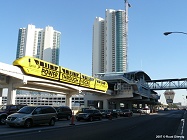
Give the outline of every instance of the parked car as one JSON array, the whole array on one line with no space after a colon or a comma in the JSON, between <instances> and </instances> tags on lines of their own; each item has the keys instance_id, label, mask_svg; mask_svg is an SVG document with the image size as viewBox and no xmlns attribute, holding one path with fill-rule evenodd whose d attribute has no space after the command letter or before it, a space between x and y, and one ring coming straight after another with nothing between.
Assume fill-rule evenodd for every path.
<instances>
[{"instance_id":1,"label":"parked car","mask_svg":"<svg viewBox=\"0 0 187 140\"><path fill-rule=\"evenodd\" d=\"M39 124L43 124L47 123L51 126L54 126L56 121L57 115L57 113L54 107L48 106L26 106L22 108L16 113L14 113L8 116L6 120L6 123L10 126L23 126L27 128L28 128L34 125Z\"/></svg>"},{"instance_id":2,"label":"parked car","mask_svg":"<svg viewBox=\"0 0 187 140\"><path fill-rule=\"evenodd\" d=\"M142 108L138 108L140 109L137 109L138 113L142 113Z\"/></svg>"},{"instance_id":3,"label":"parked car","mask_svg":"<svg viewBox=\"0 0 187 140\"><path fill-rule=\"evenodd\" d=\"M133 111L131 112L136 113L141 113L141 109L137 109L135 108L131 110Z\"/></svg>"},{"instance_id":4,"label":"parked car","mask_svg":"<svg viewBox=\"0 0 187 140\"><path fill-rule=\"evenodd\" d=\"M120 116L120 112L123 110L120 109L111 109L119 115L117 116Z\"/></svg>"},{"instance_id":5,"label":"parked car","mask_svg":"<svg viewBox=\"0 0 187 140\"><path fill-rule=\"evenodd\" d=\"M107 115L112 115L112 117L118 118L118 116L119 116L117 111L114 109L110 109L109 112L110 110L110 114Z\"/></svg>"},{"instance_id":6,"label":"parked car","mask_svg":"<svg viewBox=\"0 0 187 140\"><path fill-rule=\"evenodd\" d=\"M97 109L93 107L84 107L80 109L79 109L76 114L76 115L80 113L83 113L85 110L90 109Z\"/></svg>"},{"instance_id":7,"label":"parked car","mask_svg":"<svg viewBox=\"0 0 187 140\"><path fill-rule=\"evenodd\" d=\"M109 110L107 110L101 109L100 111L102 115L103 118L107 118L108 114L110 113Z\"/></svg>"},{"instance_id":8,"label":"parked car","mask_svg":"<svg viewBox=\"0 0 187 140\"><path fill-rule=\"evenodd\" d=\"M92 121L96 119L101 120L102 120L102 116L101 112L97 109L86 109L85 111L76 115L77 122L78 121L83 120Z\"/></svg>"},{"instance_id":9,"label":"parked car","mask_svg":"<svg viewBox=\"0 0 187 140\"><path fill-rule=\"evenodd\" d=\"M142 114L150 114L150 109L148 108L143 108L141 111Z\"/></svg>"},{"instance_id":10,"label":"parked car","mask_svg":"<svg viewBox=\"0 0 187 140\"><path fill-rule=\"evenodd\" d=\"M129 109L125 109L120 112L120 116L125 116L129 117L133 116L133 112Z\"/></svg>"},{"instance_id":11,"label":"parked car","mask_svg":"<svg viewBox=\"0 0 187 140\"><path fill-rule=\"evenodd\" d=\"M76 115L80 113L83 113L85 110L90 109L92 108L82 108L78 110L76 114Z\"/></svg>"},{"instance_id":12,"label":"parked car","mask_svg":"<svg viewBox=\"0 0 187 140\"><path fill-rule=\"evenodd\" d=\"M72 116L72 110L67 106L61 106L57 107L53 107L55 108L57 112L57 116L58 120L61 119L66 118L64 119L70 120L70 119Z\"/></svg>"},{"instance_id":13,"label":"parked car","mask_svg":"<svg viewBox=\"0 0 187 140\"><path fill-rule=\"evenodd\" d=\"M27 105L3 105L0 109L0 124L5 124L5 121L8 115L9 115L16 112L23 107Z\"/></svg>"},{"instance_id":14,"label":"parked car","mask_svg":"<svg viewBox=\"0 0 187 140\"><path fill-rule=\"evenodd\" d=\"M118 114L116 110L111 109L107 109L103 110L103 109L99 111L102 113L102 117L104 118L108 118L112 117L113 119L113 117L117 118L118 116Z\"/></svg>"},{"instance_id":15,"label":"parked car","mask_svg":"<svg viewBox=\"0 0 187 140\"><path fill-rule=\"evenodd\" d=\"M164 111L168 111L168 108L164 108Z\"/></svg>"}]
</instances>

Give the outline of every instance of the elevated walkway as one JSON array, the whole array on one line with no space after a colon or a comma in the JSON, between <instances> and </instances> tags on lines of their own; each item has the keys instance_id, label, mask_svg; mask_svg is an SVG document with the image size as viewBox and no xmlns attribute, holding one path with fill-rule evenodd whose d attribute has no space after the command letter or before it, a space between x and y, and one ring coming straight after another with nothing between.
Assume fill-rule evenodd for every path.
<instances>
[{"instance_id":1,"label":"elevated walkway","mask_svg":"<svg viewBox=\"0 0 187 140\"><path fill-rule=\"evenodd\" d=\"M153 90L164 90L179 89L187 89L187 78L182 78L178 79L166 79L154 80L150 80L146 81L149 86L150 89Z\"/></svg>"}]
</instances>

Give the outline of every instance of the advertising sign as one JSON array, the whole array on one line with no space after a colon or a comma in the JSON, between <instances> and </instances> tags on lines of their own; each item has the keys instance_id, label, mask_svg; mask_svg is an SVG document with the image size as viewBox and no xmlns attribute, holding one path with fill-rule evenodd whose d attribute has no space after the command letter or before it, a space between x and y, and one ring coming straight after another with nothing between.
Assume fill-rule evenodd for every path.
<instances>
[{"instance_id":1,"label":"advertising sign","mask_svg":"<svg viewBox=\"0 0 187 140\"><path fill-rule=\"evenodd\" d=\"M175 97L175 92L171 90L166 90L164 93L166 100L167 105L169 103L173 103L174 95Z\"/></svg>"}]
</instances>

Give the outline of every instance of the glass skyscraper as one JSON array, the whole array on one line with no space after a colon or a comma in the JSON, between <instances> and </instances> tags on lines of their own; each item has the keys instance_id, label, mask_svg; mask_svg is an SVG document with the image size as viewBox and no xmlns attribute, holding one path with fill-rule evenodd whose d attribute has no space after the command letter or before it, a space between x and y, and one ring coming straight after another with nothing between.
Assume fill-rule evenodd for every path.
<instances>
[{"instance_id":1,"label":"glass skyscraper","mask_svg":"<svg viewBox=\"0 0 187 140\"><path fill-rule=\"evenodd\" d=\"M127 54L127 46L125 38L126 38L125 27L125 12L123 11L116 11L116 16L115 20L116 24L116 32L115 36L116 44L115 42L116 46L116 72L126 72L126 68Z\"/></svg>"},{"instance_id":2,"label":"glass skyscraper","mask_svg":"<svg viewBox=\"0 0 187 140\"><path fill-rule=\"evenodd\" d=\"M50 26L45 27L45 29L37 28L36 29L35 25L30 25L30 24L26 27L28 28L21 28L19 29L18 38L17 48L16 59L25 56L30 56L34 57L50 62L58 65L59 63L59 57L60 41L60 37L61 33L58 31L56 31Z\"/></svg>"},{"instance_id":3,"label":"glass skyscraper","mask_svg":"<svg viewBox=\"0 0 187 140\"><path fill-rule=\"evenodd\" d=\"M105 19L104 19L100 17L96 17L93 27L93 31L92 60L92 75L96 74L97 73L118 72L127 72L127 19L125 10L119 10L107 9L105 12Z\"/></svg>"}]
</instances>

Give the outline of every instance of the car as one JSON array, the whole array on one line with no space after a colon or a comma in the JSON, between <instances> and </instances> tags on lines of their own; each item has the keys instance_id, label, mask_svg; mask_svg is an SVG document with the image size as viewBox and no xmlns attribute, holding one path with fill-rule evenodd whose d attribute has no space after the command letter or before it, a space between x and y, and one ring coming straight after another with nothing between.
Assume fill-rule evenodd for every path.
<instances>
[{"instance_id":1,"label":"car","mask_svg":"<svg viewBox=\"0 0 187 140\"><path fill-rule=\"evenodd\" d=\"M132 109L132 112L135 113L140 113L141 111L141 109L137 109L136 108Z\"/></svg>"},{"instance_id":2,"label":"car","mask_svg":"<svg viewBox=\"0 0 187 140\"><path fill-rule=\"evenodd\" d=\"M142 108L138 108L140 109L137 109L137 113L142 113Z\"/></svg>"},{"instance_id":3,"label":"car","mask_svg":"<svg viewBox=\"0 0 187 140\"><path fill-rule=\"evenodd\" d=\"M107 110L104 109L101 109L100 111L102 115L103 118L107 118L108 114L110 113L109 110L105 109Z\"/></svg>"},{"instance_id":4,"label":"car","mask_svg":"<svg viewBox=\"0 0 187 140\"><path fill-rule=\"evenodd\" d=\"M48 123L50 126L54 126L56 121L57 115L57 113L54 107L50 106L26 106L22 108L16 113L14 113L8 116L6 120L7 125L12 126L24 126L25 128L29 128L33 126L33 125L40 124L44 124Z\"/></svg>"},{"instance_id":5,"label":"car","mask_svg":"<svg viewBox=\"0 0 187 140\"><path fill-rule=\"evenodd\" d=\"M123 110L119 109L112 109L113 111L117 113L118 116L120 116L120 112Z\"/></svg>"},{"instance_id":6,"label":"car","mask_svg":"<svg viewBox=\"0 0 187 140\"><path fill-rule=\"evenodd\" d=\"M150 109L148 108L143 108L141 111L142 114L150 114Z\"/></svg>"},{"instance_id":7,"label":"car","mask_svg":"<svg viewBox=\"0 0 187 140\"><path fill-rule=\"evenodd\" d=\"M0 124L6 124L5 119L6 121L7 116L11 114L16 112L23 107L27 105L3 105L0 109Z\"/></svg>"},{"instance_id":8,"label":"car","mask_svg":"<svg viewBox=\"0 0 187 140\"><path fill-rule=\"evenodd\" d=\"M108 118L112 117L113 119L113 117L117 118L118 116L118 114L116 110L110 109L103 109L99 111L102 113L102 117L104 118Z\"/></svg>"},{"instance_id":9,"label":"car","mask_svg":"<svg viewBox=\"0 0 187 140\"><path fill-rule=\"evenodd\" d=\"M80 113L83 113L85 110L90 109L97 109L93 107L82 107L84 108L80 108L76 113L76 115Z\"/></svg>"},{"instance_id":10,"label":"car","mask_svg":"<svg viewBox=\"0 0 187 140\"><path fill-rule=\"evenodd\" d=\"M113 119L113 117L118 118L119 114L118 116L118 112L114 109L110 109L109 112L111 113L107 114L109 119L110 116L112 116Z\"/></svg>"},{"instance_id":11,"label":"car","mask_svg":"<svg viewBox=\"0 0 187 140\"><path fill-rule=\"evenodd\" d=\"M53 107L55 108L57 112L57 116L58 120L65 118L68 120L70 120L70 119L72 116L72 110L67 106L60 106L58 107Z\"/></svg>"},{"instance_id":12,"label":"car","mask_svg":"<svg viewBox=\"0 0 187 140\"><path fill-rule=\"evenodd\" d=\"M125 116L123 117L127 116L128 117L132 117L133 116L133 112L129 109L124 109L120 112L120 116Z\"/></svg>"},{"instance_id":13,"label":"car","mask_svg":"<svg viewBox=\"0 0 187 140\"><path fill-rule=\"evenodd\" d=\"M168 111L168 108L164 108L164 111Z\"/></svg>"},{"instance_id":14,"label":"car","mask_svg":"<svg viewBox=\"0 0 187 140\"><path fill-rule=\"evenodd\" d=\"M102 113L97 109L86 109L85 111L76 115L76 119L77 121L84 120L91 121L96 120L94 119L102 120Z\"/></svg>"},{"instance_id":15,"label":"car","mask_svg":"<svg viewBox=\"0 0 187 140\"><path fill-rule=\"evenodd\" d=\"M84 107L86 108L82 108L78 110L76 114L83 113L85 110L90 109L92 108L90 108Z\"/></svg>"}]
</instances>

